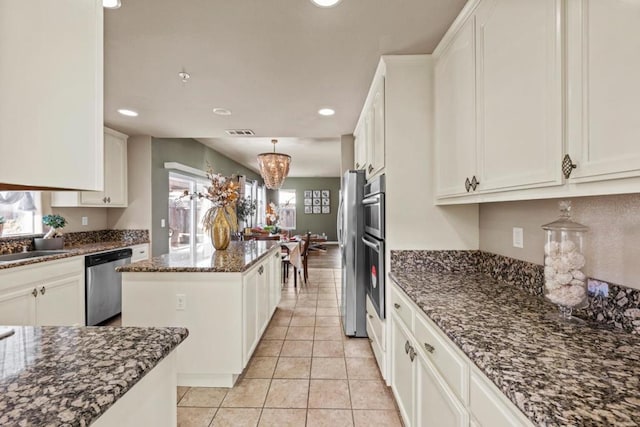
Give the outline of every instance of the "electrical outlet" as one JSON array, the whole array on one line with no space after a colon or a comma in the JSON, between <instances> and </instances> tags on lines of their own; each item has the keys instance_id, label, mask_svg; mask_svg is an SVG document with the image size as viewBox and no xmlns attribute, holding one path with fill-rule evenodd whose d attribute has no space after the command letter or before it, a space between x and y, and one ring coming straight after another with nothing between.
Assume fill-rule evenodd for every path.
<instances>
[{"instance_id":1,"label":"electrical outlet","mask_svg":"<svg viewBox=\"0 0 640 427\"><path fill-rule=\"evenodd\" d=\"M182 294L176 294L176 310L180 310L181 311L186 309L186 295Z\"/></svg>"},{"instance_id":2,"label":"electrical outlet","mask_svg":"<svg viewBox=\"0 0 640 427\"><path fill-rule=\"evenodd\" d=\"M83 226L87 226L88 224L88 218L87 216L83 216L81 219L81 222Z\"/></svg>"},{"instance_id":3,"label":"electrical outlet","mask_svg":"<svg viewBox=\"0 0 640 427\"><path fill-rule=\"evenodd\" d=\"M161 228L165 228L166 224L166 222L164 218L160 221Z\"/></svg>"},{"instance_id":4,"label":"electrical outlet","mask_svg":"<svg viewBox=\"0 0 640 427\"><path fill-rule=\"evenodd\" d=\"M513 227L513 247L519 248L523 248L524 247L523 236L523 228L519 227Z\"/></svg>"}]
</instances>

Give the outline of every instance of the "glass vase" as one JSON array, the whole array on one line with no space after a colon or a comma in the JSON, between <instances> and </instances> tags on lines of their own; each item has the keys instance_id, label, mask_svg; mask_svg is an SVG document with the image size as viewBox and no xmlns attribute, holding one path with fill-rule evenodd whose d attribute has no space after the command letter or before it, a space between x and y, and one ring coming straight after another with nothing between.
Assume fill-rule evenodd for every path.
<instances>
[{"instance_id":1,"label":"glass vase","mask_svg":"<svg viewBox=\"0 0 640 427\"><path fill-rule=\"evenodd\" d=\"M557 305L559 309L559 317L566 321L578 321L572 315L574 309L586 307L588 303L587 280L584 272L586 261L584 253L585 234L589 228L571 220L571 201L566 201L559 202L561 214L559 219L551 223L542 226L546 233L546 242L544 248L544 273L545 281L544 294L547 299Z\"/></svg>"},{"instance_id":2,"label":"glass vase","mask_svg":"<svg viewBox=\"0 0 640 427\"><path fill-rule=\"evenodd\" d=\"M225 250L229 246L231 239L231 227L224 208L217 208L213 221L210 227L210 235L213 246L217 250Z\"/></svg>"}]
</instances>

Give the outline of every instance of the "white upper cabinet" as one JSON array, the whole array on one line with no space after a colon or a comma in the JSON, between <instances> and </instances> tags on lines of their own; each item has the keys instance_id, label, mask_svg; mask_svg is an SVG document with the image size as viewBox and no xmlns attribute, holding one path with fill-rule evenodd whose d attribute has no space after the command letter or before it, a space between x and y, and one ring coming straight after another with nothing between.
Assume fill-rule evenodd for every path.
<instances>
[{"instance_id":1,"label":"white upper cabinet","mask_svg":"<svg viewBox=\"0 0 640 427\"><path fill-rule=\"evenodd\" d=\"M562 41L561 20L562 5L560 0L485 0L478 7L475 15L476 27L478 135L479 151L478 166L480 177L479 189L484 192L517 188L536 187L561 184L562 136Z\"/></svg>"},{"instance_id":2,"label":"white upper cabinet","mask_svg":"<svg viewBox=\"0 0 640 427\"><path fill-rule=\"evenodd\" d=\"M89 207L125 207L128 205L127 154L127 142L128 136L105 127L104 132L104 191L78 192L56 192L52 193L52 207L74 207L78 206Z\"/></svg>"},{"instance_id":3,"label":"white upper cabinet","mask_svg":"<svg viewBox=\"0 0 640 427\"><path fill-rule=\"evenodd\" d=\"M437 196L453 196L466 193L465 182L477 173L476 166L476 120L475 97L475 36L474 17L471 17L457 33L450 43L444 48L435 65L435 119L436 153L438 160L436 164Z\"/></svg>"},{"instance_id":4,"label":"white upper cabinet","mask_svg":"<svg viewBox=\"0 0 640 427\"><path fill-rule=\"evenodd\" d=\"M624 0L570 0L568 4L568 153L576 166L570 176L571 181L589 181L640 175L640 121L637 116L640 109L640 20L640 2Z\"/></svg>"},{"instance_id":5,"label":"white upper cabinet","mask_svg":"<svg viewBox=\"0 0 640 427\"><path fill-rule=\"evenodd\" d=\"M354 145L354 167L357 169L365 170L367 179L384 172L385 162L385 78L383 73L377 73L362 111L354 136L355 140Z\"/></svg>"},{"instance_id":6,"label":"white upper cabinet","mask_svg":"<svg viewBox=\"0 0 640 427\"><path fill-rule=\"evenodd\" d=\"M1 0L0 5L0 140L0 187L5 188L25 186L33 188L55 188L97 190L103 187L103 144L102 137L103 115L103 9L101 0Z\"/></svg>"}]
</instances>

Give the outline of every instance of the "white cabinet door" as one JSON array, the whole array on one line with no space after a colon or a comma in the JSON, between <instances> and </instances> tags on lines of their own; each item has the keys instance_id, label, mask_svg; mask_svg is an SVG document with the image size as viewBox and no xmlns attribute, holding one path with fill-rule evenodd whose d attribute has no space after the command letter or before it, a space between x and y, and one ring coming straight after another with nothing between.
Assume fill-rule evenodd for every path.
<instances>
[{"instance_id":1,"label":"white cabinet door","mask_svg":"<svg viewBox=\"0 0 640 427\"><path fill-rule=\"evenodd\" d=\"M32 286L25 287L11 290L0 293L0 325L35 325L35 313L36 299L38 294L36 288Z\"/></svg>"},{"instance_id":2,"label":"white cabinet door","mask_svg":"<svg viewBox=\"0 0 640 427\"><path fill-rule=\"evenodd\" d=\"M73 276L44 281L37 287L38 293L36 300L36 324L42 326L60 326L81 325L85 324L85 317L84 278L82 274L73 275Z\"/></svg>"},{"instance_id":3,"label":"white cabinet door","mask_svg":"<svg viewBox=\"0 0 640 427\"><path fill-rule=\"evenodd\" d=\"M640 175L640 121L637 114L640 109L640 45L640 2L621 0L600 1L596 0L573 0L568 3L568 153L577 167L571 174L571 180L589 181Z\"/></svg>"},{"instance_id":4,"label":"white cabinet door","mask_svg":"<svg viewBox=\"0 0 640 427\"><path fill-rule=\"evenodd\" d=\"M272 258L271 272L270 295L270 303L269 314L271 315L276 308L280 301L281 294L282 272L282 260L280 250L275 252Z\"/></svg>"},{"instance_id":5,"label":"white cabinet door","mask_svg":"<svg viewBox=\"0 0 640 427\"><path fill-rule=\"evenodd\" d=\"M434 368L422 355L417 356L416 397L416 418L415 425L423 427L467 427L469 422L468 414L465 408L448 388Z\"/></svg>"},{"instance_id":6,"label":"white cabinet door","mask_svg":"<svg viewBox=\"0 0 640 427\"><path fill-rule=\"evenodd\" d=\"M562 41L561 36L562 0L484 0L476 10L476 55L479 158L479 190L484 192L520 188L558 185L562 184L561 165L563 136L562 123Z\"/></svg>"},{"instance_id":7,"label":"white cabinet door","mask_svg":"<svg viewBox=\"0 0 640 427\"><path fill-rule=\"evenodd\" d=\"M414 425L413 419L414 409L414 388L415 366L410 357L412 346L412 341L409 334L402 325L400 320L394 313L391 317L392 324L391 373L391 386L397 401L405 426L410 427Z\"/></svg>"},{"instance_id":8,"label":"white cabinet door","mask_svg":"<svg viewBox=\"0 0 640 427\"><path fill-rule=\"evenodd\" d=\"M368 161L367 172L368 177L374 176L383 170L385 165L385 81L383 76L379 81L376 86L375 92L370 110L371 123L370 124L370 140L368 146L369 150L367 154Z\"/></svg>"},{"instance_id":9,"label":"white cabinet door","mask_svg":"<svg viewBox=\"0 0 640 427\"><path fill-rule=\"evenodd\" d=\"M132 254L131 263L145 260L148 260L150 256L149 251L149 244L140 244L142 245L138 245L131 247L132 251Z\"/></svg>"},{"instance_id":10,"label":"white cabinet door","mask_svg":"<svg viewBox=\"0 0 640 427\"><path fill-rule=\"evenodd\" d=\"M354 168L358 170L362 170L365 168L367 161L366 157L367 133L367 120L365 119L357 130L354 135Z\"/></svg>"},{"instance_id":11,"label":"white cabinet door","mask_svg":"<svg viewBox=\"0 0 640 427\"><path fill-rule=\"evenodd\" d=\"M446 47L438 58L435 67L435 123L436 177L437 193L438 197L466 194L465 181L477 175L476 156L477 149L476 145L475 46L475 20L472 16L458 32L450 44Z\"/></svg>"},{"instance_id":12,"label":"white cabinet door","mask_svg":"<svg viewBox=\"0 0 640 427\"><path fill-rule=\"evenodd\" d=\"M257 326L258 336L261 336L267 325L269 318L270 288L269 288L271 272L270 269L270 264L269 260L265 260L258 268L257 282L256 289L257 294L256 299Z\"/></svg>"},{"instance_id":13,"label":"white cabinet door","mask_svg":"<svg viewBox=\"0 0 640 427\"><path fill-rule=\"evenodd\" d=\"M256 345L258 336L257 323L257 310L256 312L257 299L258 272L256 268L244 277L243 282L243 353L245 358L244 365L250 359Z\"/></svg>"},{"instance_id":14,"label":"white cabinet door","mask_svg":"<svg viewBox=\"0 0 640 427\"><path fill-rule=\"evenodd\" d=\"M0 4L0 115L0 144L2 148L0 159L0 183L41 187L94 190L102 188L103 155L102 151L103 101L103 9L101 0L65 1L35 0L2 0Z\"/></svg>"}]
</instances>

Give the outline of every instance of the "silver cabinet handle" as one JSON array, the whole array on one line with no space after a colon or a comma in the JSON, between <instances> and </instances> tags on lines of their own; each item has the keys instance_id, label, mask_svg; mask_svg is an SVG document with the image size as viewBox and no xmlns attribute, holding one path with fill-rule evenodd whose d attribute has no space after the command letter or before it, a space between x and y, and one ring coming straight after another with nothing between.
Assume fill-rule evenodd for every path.
<instances>
[{"instance_id":1,"label":"silver cabinet handle","mask_svg":"<svg viewBox=\"0 0 640 427\"><path fill-rule=\"evenodd\" d=\"M374 169L372 165L369 165L368 168L368 172L371 173Z\"/></svg>"},{"instance_id":2,"label":"silver cabinet handle","mask_svg":"<svg viewBox=\"0 0 640 427\"><path fill-rule=\"evenodd\" d=\"M262 275L264 271L264 267L262 266L260 266L258 270L258 272L261 276Z\"/></svg>"},{"instance_id":3,"label":"silver cabinet handle","mask_svg":"<svg viewBox=\"0 0 640 427\"><path fill-rule=\"evenodd\" d=\"M406 341L405 346L405 353L408 354L411 347L409 341Z\"/></svg>"},{"instance_id":4,"label":"silver cabinet handle","mask_svg":"<svg viewBox=\"0 0 640 427\"><path fill-rule=\"evenodd\" d=\"M36 296L37 298L38 293L37 289L34 288L32 292L31 293L35 299Z\"/></svg>"},{"instance_id":5,"label":"silver cabinet handle","mask_svg":"<svg viewBox=\"0 0 640 427\"><path fill-rule=\"evenodd\" d=\"M111 203L111 199L109 196L107 199L108 203Z\"/></svg>"},{"instance_id":6,"label":"silver cabinet handle","mask_svg":"<svg viewBox=\"0 0 640 427\"><path fill-rule=\"evenodd\" d=\"M368 313L368 318L371 319L373 319L373 315L369 314Z\"/></svg>"},{"instance_id":7,"label":"silver cabinet handle","mask_svg":"<svg viewBox=\"0 0 640 427\"><path fill-rule=\"evenodd\" d=\"M43 287L41 287L40 291L41 295L44 295L46 291L46 289L43 285Z\"/></svg>"},{"instance_id":8,"label":"silver cabinet handle","mask_svg":"<svg viewBox=\"0 0 640 427\"><path fill-rule=\"evenodd\" d=\"M411 347L410 349L409 356L412 363L415 359L416 353L413 347Z\"/></svg>"},{"instance_id":9,"label":"silver cabinet handle","mask_svg":"<svg viewBox=\"0 0 640 427\"><path fill-rule=\"evenodd\" d=\"M359 163L356 162L355 167L355 169L359 169L360 166Z\"/></svg>"},{"instance_id":10,"label":"silver cabinet handle","mask_svg":"<svg viewBox=\"0 0 640 427\"><path fill-rule=\"evenodd\" d=\"M398 303L394 303L394 308L396 309L400 309L401 307Z\"/></svg>"},{"instance_id":11,"label":"silver cabinet handle","mask_svg":"<svg viewBox=\"0 0 640 427\"><path fill-rule=\"evenodd\" d=\"M107 197L105 197L101 200L103 200L103 203L107 203Z\"/></svg>"},{"instance_id":12,"label":"silver cabinet handle","mask_svg":"<svg viewBox=\"0 0 640 427\"><path fill-rule=\"evenodd\" d=\"M471 183L468 177L467 177L465 181L465 186L466 192L469 192L471 188Z\"/></svg>"},{"instance_id":13,"label":"silver cabinet handle","mask_svg":"<svg viewBox=\"0 0 640 427\"><path fill-rule=\"evenodd\" d=\"M429 353L433 353L435 349L435 347L427 343L424 343L424 347Z\"/></svg>"}]
</instances>

